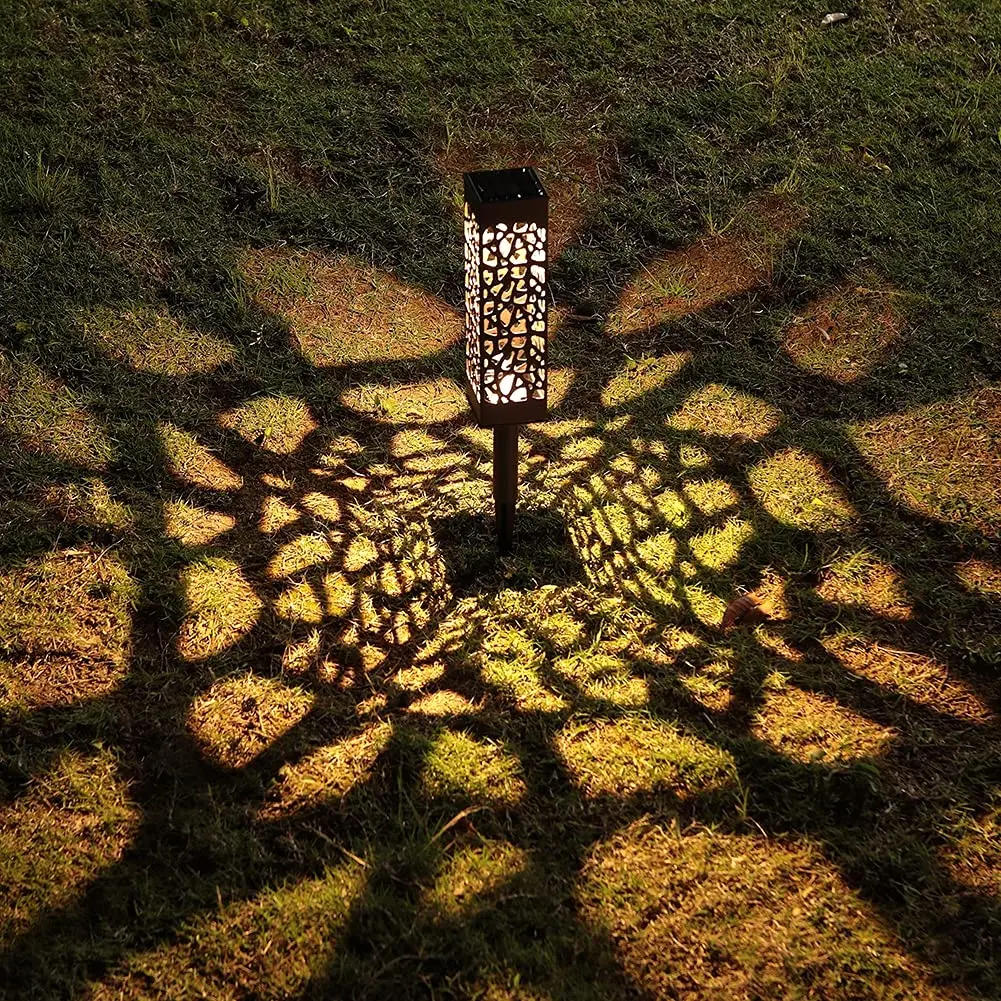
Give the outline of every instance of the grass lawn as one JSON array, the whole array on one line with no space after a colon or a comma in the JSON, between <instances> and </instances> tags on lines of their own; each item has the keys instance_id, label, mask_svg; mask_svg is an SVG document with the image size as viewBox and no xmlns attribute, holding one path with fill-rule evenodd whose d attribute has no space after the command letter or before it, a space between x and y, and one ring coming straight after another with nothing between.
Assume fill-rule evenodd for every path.
<instances>
[{"instance_id":1,"label":"grass lawn","mask_svg":"<svg viewBox=\"0 0 1001 1001\"><path fill-rule=\"evenodd\" d=\"M3 999L479 998L488 1001L655 999L989 999L1001 996L1001 170L1001 9L994 3L873 0L826 28L827 4L732 0L511 0L8 0L0 29L0 949ZM551 421L524 429L518 550L502 562L493 555L490 434L472 426L461 388L461 172L534 162L553 196ZM746 591L761 600L755 616L723 632L725 606ZM580 298L596 304L600 323L566 318Z\"/></svg>"}]
</instances>

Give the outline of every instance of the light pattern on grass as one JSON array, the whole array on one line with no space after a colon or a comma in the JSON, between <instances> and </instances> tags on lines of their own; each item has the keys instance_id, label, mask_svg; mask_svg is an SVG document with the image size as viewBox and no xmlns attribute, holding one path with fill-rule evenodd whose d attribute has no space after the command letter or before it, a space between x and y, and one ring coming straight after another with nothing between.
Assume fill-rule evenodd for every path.
<instances>
[{"instance_id":1,"label":"light pattern on grass","mask_svg":"<svg viewBox=\"0 0 1001 1001\"><path fill-rule=\"evenodd\" d=\"M102 470L114 459L114 448L105 428L88 409L82 397L55 379L49 377L32 362L11 359L0 349L0 430L18 441L31 452L47 455L86 469Z\"/></svg>"},{"instance_id":2,"label":"light pattern on grass","mask_svg":"<svg viewBox=\"0 0 1001 1001\"><path fill-rule=\"evenodd\" d=\"M835 996L919 996L922 989L936 997L931 970L907 955L879 917L841 878L819 850L807 843L701 831L686 835L637 823L595 850L585 868L578 892L583 909L603 926L616 944L620 960L635 972L641 987L657 998L687 993L718 999L760 996L791 999L811 990ZM886 994L873 994L873 984L887 986Z\"/></svg>"},{"instance_id":3,"label":"light pattern on grass","mask_svg":"<svg viewBox=\"0 0 1001 1001\"><path fill-rule=\"evenodd\" d=\"M186 836L151 880L153 899L178 890L173 873L206 866L218 883L194 892L165 937L150 917L140 934L170 942L124 959L126 947L104 942L110 958L92 994L123 988L138 996L167 969L177 990L225 996L225 971L253 961L275 978L261 996L351 984L360 967L373 997L397 962L416 972L470 953L484 957L475 982L498 998L576 996L557 985L565 968L615 952L629 971L621 991L775 991L784 983L831 991L878 976L905 990L926 975L902 950L855 884L869 859L860 829L896 824L924 778L933 784L927 799L966 810L975 797L941 760L955 749L975 775L990 774L995 714L985 691L932 653L936 642L963 656L990 656L990 642L953 617L934 639L915 629L916 594L933 594L908 555L890 557L859 500L858 468L817 458L816 432L797 400L708 361L697 335L669 354L651 338L635 363L579 336L584 361L567 375L554 421L524 430L520 453L524 541L512 561L493 562L489 522L490 432L462 425L466 405L434 322L406 348L406 324L426 322L410 309L448 308L374 269L304 252L250 254L256 308L278 309L299 350L338 370L313 381L293 354L246 383L206 377L201 404L155 420L164 466L162 492L135 504L116 475L46 499L47 507L122 530L115 543L159 589L182 599L169 633L144 611L144 652L117 703L106 696L69 718L86 739L95 720L129 718L128 703L155 677L149 712L172 737L186 786L178 794ZM640 328L662 327L763 281L785 231L763 235L745 220L737 228L742 263L713 278L709 250L725 238L709 238L687 256L692 286L644 296ZM951 548L940 562L973 621L996 622L991 563L963 561ZM0 661L3 709L47 704L10 684L25 663L57 670L41 645ZM720 618L733 594L752 587L768 606L768 622L721 635ZM103 648L99 624L132 579L131 561L116 598L103 581L77 601L83 626ZM137 853L171 826L175 800L154 790ZM514 978L526 965L558 973L522 990ZM8 602L21 640L39 610ZM387 363L422 345L432 356L400 368ZM56 588L60 597L90 586L84 576ZM128 885L142 855L110 876ZM587 969L603 990L620 975ZM899 872L896 858L877 858L874 871ZM926 881L959 870L952 855ZM125 740L122 759L147 781ZM190 377L213 371L194 358ZM17 568L4 576L24 594ZM684 959L690 979L673 977Z\"/></svg>"},{"instance_id":4,"label":"light pattern on grass","mask_svg":"<svg viewBox=\"0 0 1001 1001\"><path fill-rule=\"evenodd\" d=\"M82 318L83 337L94 342L114 360L125 363L138 371L167 376L185 376L212 371L237 357L232 344L213 335L194 329L170 316L150 310L137 310L118 313L107 310L98 310Z\"/></svg>"},{"instance_id":5,"label":"light pattern on grass","mask_svg":"<svg viewBox=\"0 0 1001 1001\"><path fill-rule=\"evenodd\" d=\"M261 752L302 720L312 707L314 696L306 691L282 684L275 680L247 675L215 683L194 701L188 716L188 726L206 758L228 768L243 768Z\"/></svg>"}]
</instances>

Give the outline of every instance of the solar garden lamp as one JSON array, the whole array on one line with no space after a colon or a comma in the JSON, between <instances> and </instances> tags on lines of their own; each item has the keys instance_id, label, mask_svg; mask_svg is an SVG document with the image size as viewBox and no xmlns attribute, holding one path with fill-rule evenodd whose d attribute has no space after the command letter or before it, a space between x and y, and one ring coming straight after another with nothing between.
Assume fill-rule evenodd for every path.
<instances>
[{"instance_id":1,"label":"solar garden lamp","mask_svg":"<svg viewBox=\"0 0 1001 1001\"><path fill-rule=\"evenodd\" d=\"M509 169L473 172L464 174L465 306L466 393L479 426L493 428L494 444L493 490L495 502L499 553L511 552L518 484L518 437L520 424L545 420L547 413L547 258L548 196L532 166Z\"/></svg>"}]
</instances>

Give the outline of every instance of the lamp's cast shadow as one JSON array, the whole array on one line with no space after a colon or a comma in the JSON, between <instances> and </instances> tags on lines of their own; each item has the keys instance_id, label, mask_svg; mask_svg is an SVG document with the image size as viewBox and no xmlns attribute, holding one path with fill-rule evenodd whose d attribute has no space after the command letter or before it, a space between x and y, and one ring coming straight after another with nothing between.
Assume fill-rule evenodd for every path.
<instances>
[{"instance_id":1,"label":"lamp's cast shadow","mask_svg":"<svg viewBox=\"0 0 1001 1001\"><path fill-rule=\"evenodd\" d=\"M431 531L444 564L448 583L456 596L468 596L504 590L528 590L549 584L565 586L584 582L586 577L583 565L571 541L567 526L555 511L518 508L514 523L514 543L512 552L502 557L498 555L497 528L493 515L463 513L431 521Z\"/></svg>"}]
</instances>

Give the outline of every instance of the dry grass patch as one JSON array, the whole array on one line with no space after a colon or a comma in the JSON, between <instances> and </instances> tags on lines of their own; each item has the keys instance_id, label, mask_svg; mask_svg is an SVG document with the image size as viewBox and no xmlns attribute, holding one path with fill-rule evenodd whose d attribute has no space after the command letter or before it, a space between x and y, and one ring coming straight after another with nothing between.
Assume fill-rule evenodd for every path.
<instances>
[{"instance_id":1,"label":"dry grass patch","mask_svg":"<svg viewBox=\"0 0 1001 1001\"><path fill-rule=\"evenodd\" d=\"M114 759L108 751L86 756L70 751L56 757L49 770L35 778L26 795L10 805L0 806L0 856L6 892L0 896L0 947L7 947L47 911L69 907L101 873L121 859L142 818L140 813L129 800L128 789L118 776Z\"/></svg>"},{"instance_id":2,"label":"dry grass patch","mask_svg":"<svg viewBox=\"0 0 1001 1001\"><path fill-rule=\"evenodd\" d=\"M832 763L883 756L897 735L895 730L878 725L829 698L793 688L767 694L752 726L752 734L790 759L805 763Z\"/></svg>"},{"instance_id":3,"label":"dry grass patch","mask_svg":"<svg viewBox=\"0 0 1001 1001\"><path fill-rule=\"evenodd\" d=\"M857 523L857 514L842 490L832 479L816 458L797 449L786 449L756 464L748 473L748 482L763 509L779 522L800 529L815 532L843 532Z\"/></svg>"},{"instance_id":4,"label":"dry grass patch","mask_svg":"<svg viewBox=\"0 0 1001 1001\"><path fill-rule=\"evenodd\" d=\"M693 245L667 254L649 263L625 290L609 318L608 329L619 336L647 331L686 315L703 311L770 282L773 256L777 248L787 241L804 216L803 212L784 198L769 197L751 205L730 233L708 236Z\"/></svg>"},{"instance_id":5,"label":"dry grass patch","mask_svg":"<svg viewBox=\"0 0 1001 1001\"><path fill-rule=\"evenodd\" d=\"M781 412L764 401L721 384L709 384L694 392L685 400L680 408L668 421L669 426L681 431L694 431L707 435L723 437L739 436L754 440L762 438L774 430L782 420Z\"/></svg>"},{"instance_id":6,"label":"dry grass patch","mask_svg":"<svg viewBox=\"0 0 1001 1001\"><path fill-rule=\"evenodd\" d=\"M441 300L371 265L346 257L329 257L316 253L283 249L249 251L242 263L243 274L252 294L260 305L282 316L289 325L292 339L303 356L316 366L341 366L353 362L404 360L439 353L459 341L463 323L457 311L444 304Z\"/></svg>"},{"instance_id":7,"label":"dry grass patch","mask_svg":"<svg viewBox=\"0 0 1001 1001\"><path fill-rule=\"evenodd\" d=\"M970 560L956 567L957 575L964 585L972 591L991 596L1001 596L1001 565L993 564L983 560Z\"/></svg>"},{"instance_id":8,"label":"dry grass patch","mask_svg":"<svg viewBox=\"0 0 1001 1001\"><path fill-rule=\"evenodd\" d=\"M938 519L963 524L995 538L1001 538L1001 387L986 387L966 395L850 427L852 439L897 500L915 510Z\"/></svg>"},{"instance_id":9,"label":"dry grass patch","mask_svg":"<svg viewBox=\"0 0 1001 1001\"><path fill-rule=\"evenodd\" d=\"M304 810L311 810L340 799L368 778L392 735L392 724L377 722L367 726L360 732L331 743L312 752L299 761L282 766L275 785L269 793L269 802L260 810L259 819L269 821L291 816Z\"/></svg>"},{"instance_id":10,"label":"dry grass patch","mask_svg":"<svg viewBox=\"0 0 1001 1001\"><path fill-rule=\"evenodd\" d=\"M305 440L318 426L306 404L301 400L284 396L266 396L251 400L220 416L220 425L235 431L245 440L278 454L288 455L300 448Z\"/></svg>"},{"instance_id":11,"label":"dry grass patch","mask_svg":"<svg viewBox=\"0 0 1001 1001\"><path fill-rule=\"evenodd\" d=\"M408 706L407 711L420 716L435 717L449 717L470 715L479 711L479 707L463 695L449 689L442 689L419 697Z\"/></svg>"},{"instance_id":12,"label":"dry grass patch","mask_svg":"<svg viewBox=\"0 0 1001 1001\"><path fill-rule=\"evenodd\" d=\"M116 1001L124 997L138 1001L163 1001L165 984L172 999L211 998L215 1001L240 1001L250 997L272 1001L303 995L312 981L322 979L343 943L342 930L355 900L364 890L366 870L362 864L352 861L337 867L328 867L320 877L294 882L251 899L222 905L217 912L193 918L171 939L150 952L132 954L102 980L89 986L87 997L93 1001Z\"/></svg>"},{"instance_id":13,"label":"dry grass patch","mask_svg":"<svg viewBox=\"0 0 1001 1001\"><path fill-rule=\"evenodd\" d=\"M131 611L138 592L125 567L113 557L82 549L58 551L33 560L0 575L0 650L34 657L55 654L77 658L83 675L87 674L86 661L93 661L120 667L127 661L132 645ZM43 677L32 688L40 695L45 686ZM53 691L52 696L60 702L63 698Z\"/></svg>"},{"instance_id":14,"label":"dry grass patch","mask_svg":"<svg viewBox=\"0 0 1001 1001\"><path fill-rule=\"evenodd\" d=\"M277 554L273 557L268 566L268 575L273 579L287 579L311 567L325 564L331 560L334 554L334 549L330 542L338 541L325 534L300 535L283 545Z\"/></svg>"},{"instance_id":15,"label":"dry grass patch","mask_svg":"<svg viewBox=\"0 0 1001 1001\"><path fill-rule=\"evenodd\" d=\"M912 998L956 999L952 992L935 986L931 972L912 959L878 914L852 890L817 849L802 844L704 831L688 834L670 833L641 821L597 849L584 867L578 893L583 913L610 935L624 969L650 997L751 1001L813 997L885 999Z\"/></svg>"},{"instance_id":16,"label":"dry grass patch","mask_svg":"<svg viewBox=\"0 0 1001 1001\"><path fill-rule=\"evenodd\" d=\"M727 753L694 738L680 734L672 725L640 717L629 717L621 720L583 724L572 723L562 729L556 737L556 747L570 774L588 797L608 796L617 797L660 791L682 797L728 786L733 777L733 761Z\"/></svg>"},{"instance_id":17,"label":"dry grass patch","mask_svg":"<svg viewBox=\"0 0 1001 1001\"><path fill-rule=\"evenodd\" d=\"M234 769L244 767L265 749L290 730L308 714L315 697L299 688L286 685L276 679L264 678L249 675L218 681L194 700L187 716L187 726L206 758L222 766Z\"/></svg>"},{"instance_id":18,"label":"dry grass patch","mask_svg":"<svg viewBox=\"0 0 1001 1001\"><path fill-rule=\"evenodd\" d=\"M258 524L259 531L265 534L274 534L299 520L301 516L300 512L276 495L268 495L262 499Z\"/></svg>"},{"instance_id":19,"label":"dry grass patch","mask_svg":"<svg viewBox=\"0 0 1001 1001\"><path fill-rule=\"evenodd\" d=\"M134 524L133 514L128 505L114 498L107 484L99 477L89 477L80 482L49 485L39 491L37 497L39 504L69 523L99 527L126 528Z\"/></svg>"},{"instance_id":20,"label":"dry grass patch","mask_svg":"<svg viewBox=\"0 0 1001 1001\"><path fill-rule=\"evenodd\" d=\"M800 368L843 384L852 383L876 367L886 356L891 345L899 338L904 319L894 302L894 292L857 286L849 289L837 290L813 301L802 316L797 317L783 333L782 341L785 351Z\"/></svg>"},{"instance_id":21,"label":"dry grass patch","mask_svg":"<svg viewBox=\"0 0 1001 1001\"><path fill-rule=\"evenodd\" d=\"M177 643L178 652L185 660L200 660L223 653L248 634L258 622L263 603L236 563L225 558L208 558L191 565L181 575L181 584L186 606L186 613L179 632Z\"/></svg>"},{"instance_id":22,"label":"dry grass patch","mask_svg":"<svg viewBox=\"0 0 1001 1001\"><path fill-rule=\"evenodd\" d=\"M737 564L744 546L755 536L754 528L750 523L738 518L730 518L722 525L693 536L689 539L688 545L692 555L701 567L716 571L720 571Z\"/></svg>"},{"instance_id":23,"label":"dry grass patch","mask_svg":"<svg viewBox=\"0 0 1001 1001\"><path fill-rule=\"evenodd\" d=\"M98 310L82 322L85 337L98 345L109 357L126 364L138 371L167 376L184 376L210 372L235 358L236 352L230 343L212 335L193 329L181 321L150 309L138 308L126 311Z\"/></svg>"},{"instance_id":24,"label":"dry grass patch","mask_svg":"<svg viewBox=\"0 0 1001 1001\"><path fill-rule=\"evenodd\" d=\"M164 510L164 522L165 530L168 535L186 546L195 547L207 546L235 527L236 521L232 516L219 512L206 510L182 501L171 501L166 504Z\"/></svg>"},{"instance_id":25,"label":"dry grass patch","mask_svg":"<svg viewBox=\"0 0 1001 1001\"><path fill-rule=\"evenodd\" d=\"M95 470L105 469L114 460L114 448L103 425L89 412L83 398L64 384L46 375L33 363L8 357L0 349L0 430L30 452L50 456L72 465Z\"/></svg>"},{"instance_id":26,"label":"dry grass patch","mask_svg":"<svg viewBox=\"0 0 1001 1001\"><path fill-rule=\"evenodd\" d=\"M157 425L161 446L166 457L168 470L175 477L189 485L219 491L236 491L243 485L242 477L230 469L215 456L190 433L168 422L163 422Z\"/></svg>"},{"instance_id":27,"label":"dry grass patch","mask_svg":"<svg viewBox=\"0 0 1001 1001\"><path fill-rule=\"evenodd\" d=\"M991 723L997 719L991 705L960 679L952 675L947 668L930 657L902 650L893 649L871 641L840 635L822 641L826 650L850 671L902 695L914 702L959 719L980 723Z\"/></svg>"},{"instance_id":28,"label":"dry grass patch","mask_svg":"<svg viewBox=\"0 0 1001 1001\"><path fill-rule=\"evenodd\" d=\"M817 589L817 595L826 601L843 606L862 608L884 618L902 620L911 618L913 611L902 577L893 567L867 551L857 551L839 558L827 568L823 579Z\"/></svg>"},{"instance_id":29,"label":"dry grass patch","mask_svg":"<svg viewBox=\"0 0 1001 1001\"><path fill-rule=\"evenodd\" d=\"M354 584L338 571L331 571L318 581L307 580L296 583L281 593L274 602L275 613L286 620L317 625L328 619L344 616L355 610L368 598L369 605L372 601L361 589L359 585Z\"/></svg>"}]
</instances>

